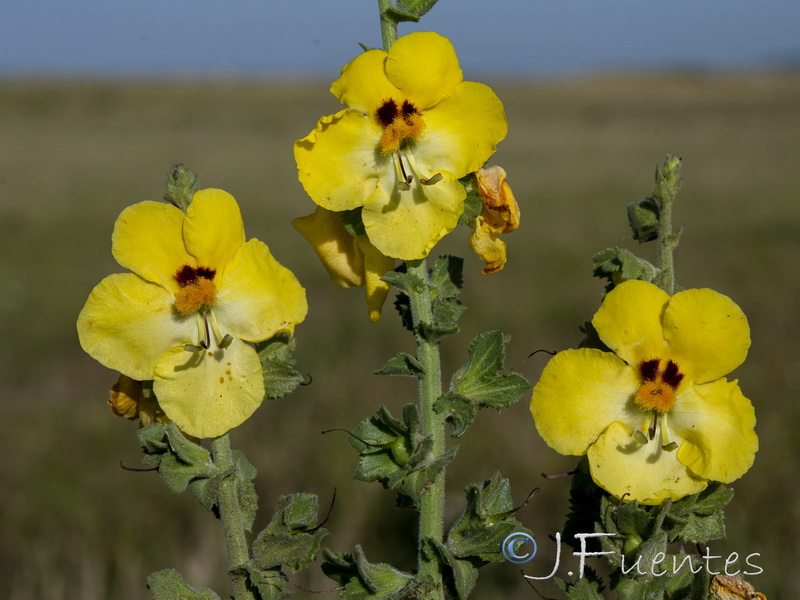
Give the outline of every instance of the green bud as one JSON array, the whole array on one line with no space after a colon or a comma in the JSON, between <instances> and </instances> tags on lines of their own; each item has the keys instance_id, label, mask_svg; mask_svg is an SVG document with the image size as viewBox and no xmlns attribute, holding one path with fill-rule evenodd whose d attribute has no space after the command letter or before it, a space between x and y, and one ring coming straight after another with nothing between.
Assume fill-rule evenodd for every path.
<instances>
[{"instance_id":1,"label":"green bud","mask_svg":"<svg viewBox=\"0 0 800 600\"><path fill-rule=\"evenodd\" d=\"M656 180L657 185L662 182L670 188L671 188L675 194L680 186L681 158L673 155L667 155L663 167L659 172L657 169Z\"/></svg>"},{"instance_id":2,"label":"green bud","mask_svg":"<svg viewBox=\"0 0 800 600\"><path fill-rule=\"evenodd\" d=\"M389 447L395 462L402 467L406 465L411 455L412 448L408 437L396 437L392 442Z\"/></svg>"},{"instance_id":3,"label":"green bud","mask_svg":"<svg viewBox=\"0 0 800 600\"><path fill-rule=\"evenodd\" d=\"M180 164L174 164L167 173L165 184L164 200L172 204L185 212L191 202L194 195L199 188L199 183L197 177L191 170Z\"/></svg>"},{"instance_id":4,"label":"green bud","mask_svg":"<svg viewBox=\"0 0 800 600\"><path fill-rule=\"evenodd\" d=\"M629 556L638 549L641 544L642 544L643 540L639 535L634 534L630 534L626 536L623 548L623 551L626 556Z\"/></svg>"},{"instance_id":5,"label":"green bud","mask_svg":"<svg viewBox=\"0 0 800 600\"><path fill-rule=\"evenodd\" d=\"M658 235L661 210L661 204L654 198L648 197L637 202L633 202L628 205L627 209L629 224L632 230L634 239L642 243L657 239Z\"/></svg>"}]
</instances>

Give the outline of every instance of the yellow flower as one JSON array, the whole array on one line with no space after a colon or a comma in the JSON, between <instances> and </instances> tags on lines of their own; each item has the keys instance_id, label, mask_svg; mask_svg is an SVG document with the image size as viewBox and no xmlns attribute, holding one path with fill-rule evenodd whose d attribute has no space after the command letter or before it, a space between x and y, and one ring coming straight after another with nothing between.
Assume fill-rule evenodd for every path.
<instances>
[{"instance_id":1,"label":"yellow flower","mask_svg":"<svg viewBox=\"0 0 800 600\"><path fill-rule=\"evenodd\" d=\"M299 178L309 196L321 207L337 212L363 207L362 218L369 241L382 255L405 260L424 259L439 239L454 229L463 210L465 191L458 179L480 168L495 150L496 144L506 136L507 124L502 104L492 90L483 84L464 81L451 41L433 32L418 32L399 38L389 51L371 50L359 55L342 69L341 77L331 86L331 92L348 108L320 120L314 131L294 145Z\"/></svg>"},{"instance_id":2,"label":"yellow flower","mask_svg":"<svg viewBox=\"0 0 800 600\"><path fill-rule=\"evenodd\" d=\"M483 274L490 274L502 270L506 262L506 244L497 236L517 230L520 219L520 209L506 180L506 173L502 167L492 166L479 169L476 173L478 192L483 200L482 212L468 224L474 230L469 239L470 248L486 263Z\"/></svg>"},{"instance_id":3,"label":"yellow flower","mask_svg":"<svg viewBox=\"0 0 800 600\"><path fill-rule=\"evenodd\" d=\"M391 286L380 278L395 268L395 259L383 255L373 247L366 235L351 236L344 226L339 214L318 206L313 214L293 220L293 225L312 246L333 280L338 285L345 288L362 286L366 288L366 298L369 316L372 322L379 320L382 308Z\"/></svg>"},{"instance_id":4,"label":"yellow flower","mask_svg":"<svg viewBox=\"0 0 800 600\"><path fill-rule=\"evenodd\" d=\"M265 392L261 363L251 342L264 341L279 332L293 333L294 325L304 320L307 309L305 292L292 273L278 263L263 242L253 239L246 241L238 204L232 196L221 190L208 189L197 192L185 213L166 203L142 202L126 208L117 220L112 238L112 253L119 264L133 272L108 276L92 291L78 319L78 333L83 349L104 365L138 381L154 380L153 390L164 413L186 433L199 438L219 436L246 420L262 402Z\"/></svg>"},{"instance_id":5,"label":"yellow flower","mask_svg":"<svg viewBox=\"0 0 800 600\"><path fill-rule=\"evenodd\" d=\"M728 381L724 376L743 363L750 344L748 321L740 309L730 298L708 289L690 289L670 296L653 284L634 280L620 284L608 294L592 322L603 343L614 353L589 348L561 351L549 362L533 392L530 408L539 433L552 448L565 455L588 455L590 473L597 484L616 497L655 505L668 498L675 500L703 490L710 479L728 484L743 475L752 465L758 446L754 409L735 381Z\"/></svg>"}]
</instances>

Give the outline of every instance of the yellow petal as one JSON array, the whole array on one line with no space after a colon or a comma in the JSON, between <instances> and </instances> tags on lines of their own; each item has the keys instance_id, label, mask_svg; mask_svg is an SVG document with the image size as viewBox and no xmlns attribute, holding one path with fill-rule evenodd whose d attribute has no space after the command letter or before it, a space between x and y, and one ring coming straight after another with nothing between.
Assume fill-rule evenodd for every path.
<instances>
[{"instance_id":1,"label":"yellow petal","mask_svg":"<svg viewBox=\"0 0 800 600\"><path fill-rule=\"evenodd\" d=\"M281 265L271 254L266 244L256 239L251 239L241 247L228 264L219 282L217 297L213 309L223 335L228 334L241 339L254 342L268 339L281 330L292 334L295 325L305 318L307 311L305 291L291 271Z\"/></svg>"},{"instance_id":2,"label":"yellow petal","mask_svg":"<svg viewBox=\"0 0 800 600\"><path fill-rule=\"evenodd\" d=\"M631 280L620 284L607 294L601 306L591 322L604 343L630 365L637 366L642 360L665 357L666 349L661 320L664 309L670 298L668 294L653 284L637 280Z\"/></svg>"},{"instance_id":3,"label":"yellow petal","mask_svg":"<svg viewBox=\"0 0 800 600\"><path fill-rule=\"evenodd\" d=\"M382 132L376 121L355 110L344 110L334 115L321 119L316 128L307 137L296 142L294 148L295 159L298 167L298 177L308 195L319 205L333 211L343 211L362 206L365 198L374 193L380 176L394 177L392 158L381 156L378 145Z\"/></svg>"},{"instance_id":4,"label":"yellow petal","mask_svg":"<svg viewBox=\"0 0 800 600\"><path fill-rule=\"evenodd\" d=\"M675 451L670 452L662 449L659 436L645 445L633 439L631 429L620 423L614 422L608 428L589 449L588 456L590 471L595 483L617 498L625 497L626 501L637 500L640 504L655 505L668 498L676 500L703 490L707 485L707 481L696 478L685 466L678 461Z\"/></svg>"},{"instance_id":5,"label":"yellow petal","mask_svg":"<svg viewBox=\"0 0 800 600\"><path fill-rule=\"evenodd\" d=\"M183 235L187 251L196 258L197 266L214 268L219 271L242 245L245 240L244 228L239 207L232 195L222 190L214 189L207 189L196 192L187 211L183 229Z\"/></svg>"},{"instance_id":6,"label":"yellow petal","mask_svg":"<svg viewBox=\"0 0 800 600\"><path fill-rule=\"evenodd\" d=\"M483 218L481 216L470 222L470 226L473 230L468 242L469 246L479 257L487 265L482 269L483 274L490 274L502 270L506 262L506 244L496 235L487 231L483 226Z\"/></svg>"},{"instance_id":7,"label":"yellow petal","mask_svg":"<svg viewBox=\"0 0 800 600\"><path fill-rule=\"evenodd\" d=\"M358 248L354 237L349 234L342 223L340 214L318 206L313 214L304 217L293 219L292 224L310 244L336 284L344 288L364 286L364 255Z\"/></svg>"},{"instance_id":8,"label":"yellow petal","mask_svg":"<svg viewBox=\"0 0 800 600\"><path fill-rule=\"evenodd\" d=\"M448 96L433 108L424 111L425 132L421 140L412 147L414 156L421 168L430 171L449 171L459 178L480 168L494 153L497 145L507 134L507 122L503 106L494 92L487 85L471 82L463 82L452 90Z\"/></svg>"},{"instance_id":9,"label":"yellow petal","mask_svg":"<svg viewBox=\"0 0 800 600\"><path fill-rule=\"evenodd\" d=\"M391 98L402 101L402 96L398 89L387 78L385 73L386 51L375 49L362 53L343 67L340 78L333 83L330 90L342 103L367 115L374 117L374 112L384 100Z\"/></svg>"},{"instance_id":10,"label":"yellow petal","mask_svg":"<svg viewBox=\"0 0 800 600\"><path fill-rule=\"evenodd\" d=\"M386 256L407 260L423 259L441 238L454 229L463 210L463 203L466 193L463 186L449 173L442 173L442 179L431 185L422 185L415 179L408 190L405 186L391 186L389 194L379 187L367 200L361 215L369 240L377 250Z\"/></svg>"},{"instance_id":11,"label":"yellow petal","mask_svg":"<svg viewBox=\"0 0 800 600\"><path fill-rule=\"evenodd\" d=\"M436 104L463 80L463 76L455 50L448 39L434 32L416 32L399 38L392 46L386 60L386 77L418 108L423 110Z\"/></svg>"},{"instance_id":12,"label":"yellow petal","mask_svg":"<svg viewBox=\"0 0 800 600\"><path fill-rule=\"evenodd\" d=\"M370 320L376 323L380 318L383 305L392 286L381 279L386 273L394 269L395 265L395 259L383 255L370 243L367 235L360 235L356 239L358 246L364 257L365 273L366 297Z\"/></svg>"},{"instance_id":13,"label":"yellow petal","mask_svg":"<svg viewBox=\"0 0 800 600\"><path fill-rule=\"evenodd\" d=\"M631 398L639 387L638 374L613 354L593 349L584 348L567 350L559 353L549 361L533 391L530 407L537 429L546 443L560 454L581 455L586 453L587 449L613 421L622 421L634 426L642 420L642 413L632 405Z\"/></svg>"},{"instance_id":14,"label":"yellow petal","mask_svg":"<svg viewBox=\"0 0 800 600\"><path fill-rule=\"evenodd\" d=\"M669 344L670 358L676 362L687 377L696 382L708 382L727 375L742 363L746 357L750 344L750 333L747 318L739 307L730 298L710 289L691 289L674 294L664 314L664 335Z\"/></svg>"},{"instance_id":15,"label":"yellow petal","mask_svg":"<svg viewBox=\"0 0 800 600\"><path fill-rule=\"evenodd\" d=\"M670 428L676 435L684 440L677 453L678 460L699 476L708 479L729 483L740 477L752 466L758 446L758 439L754 430L756 420L753 406L742 393L736 381L720 379L712 382L688 387L679 394L674 407L669 415Z\"/></svg>"},{"instance_id":16,"label":"yellow petal","mask_svg":"<svg viewBox=\"0 0 800 600\"><path fill-rule=\"evenodd\" d=\"M180 267L187 264L194 265L184 246L182 231L185 215L181 210L172 205L161 202L144 201L128 207L122 212L116 222L112 236L112 253L119 264L147 280L158 284L174 292L179 288L173 277Z\"/></svg>"},{"instance_id":17,"label":"yellow petal","mask_svg":"<svg viewBox=\"0 0 800 600\"><path fill-rule=\"evenodd\" d=\"M170 348L161 358L156 367L153 389L163 410L185 433L200 438L218 437L245 421L261 404L265 391L261 364L254 349L237 338L225 350L190 352L181 347Z\"/></svg>"},{"instance_id":18,"label":"yellow petal","mask_svg":"<svg viewBox=\"0 0 800 600\"><path fill-rule=\"evenodd\" d=\"M148 282L134 274L114 274L105 278L94 288L79 316L77 325L80 342L86 352L105 366L140 381L152 379L155 366L161 355L170 347L189 342L198 335L195 317L182 317L173 308L171 294L160 286Z\"/></svg>"}]
</instances>

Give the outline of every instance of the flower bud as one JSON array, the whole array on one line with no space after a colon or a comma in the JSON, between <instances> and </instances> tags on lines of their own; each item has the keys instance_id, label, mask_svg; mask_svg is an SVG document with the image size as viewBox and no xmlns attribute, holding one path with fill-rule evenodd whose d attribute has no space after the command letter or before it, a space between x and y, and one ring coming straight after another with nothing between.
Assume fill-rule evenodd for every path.
<instances>
[{"instance_id":1,"label":"flower bud","mask_svg":"<svg viewBox=\"0 0 800 600\"><path fill-rule=\"evenodd\" d=\"M191 170L180 164L174 164L166 176L165 187L164 200L172 204L185 212L191 202L194 195L199 190L199 182L196 176Z\"/></svg>"},{"instance_id":2,"label":"flower bud","mask_svg":"<svg viewBox=\"0 0 800 600\"><path fill-rule=\"evenodd\" d=\"M632 202L628 205L627 209L629 224L632 230L634 239L642 243L657 239L658 235L661 211L661 207L658 201L650 196L637 202Z\"/></svg>"}]
</instances>

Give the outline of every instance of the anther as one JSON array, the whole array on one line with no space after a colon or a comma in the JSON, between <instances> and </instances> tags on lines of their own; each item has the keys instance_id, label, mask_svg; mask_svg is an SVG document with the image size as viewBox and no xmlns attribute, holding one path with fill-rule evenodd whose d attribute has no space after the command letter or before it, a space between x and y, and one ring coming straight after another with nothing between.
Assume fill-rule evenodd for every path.
<instances>
[{"instance_id":1,"label":"anther","mask_svg":"<svg viewBox=\"0 0 800 600\"><path fill-rule=\"evenodd\" d=\"M224 349L228 347L229 347L233 340L233 337L229 334L225 334L225 335L219 343L218 346L220 349Z\"/></svg>"},{"instance_id":2,"label":"anther","mask_svg":"<svg viewBox=\"0 0 800 600\"><path fill-rule=\"evenodd\" d=\"M647 438L642 432L637 430L633 435L634 439L639 443L641 444L645 444L649 443Z\"/></svg>"},{"instance_id":3,"label":"anther","mask_svg":"<svg viewBox=\"0 0 800 600\"><path fill-rule=\"evenodd\" d=\"M663 446L662 445L662 449L668 452L671 452L678 448L678 444L673 441Z\"/></svg>"},{"instance_id":4,"label":"anther","mask_svg":"<svg viewBox=\"0 0 800 600\"><path fill-rule=\"evenodd\" d=\"M190 344L185 344L183 349L189 352L199 352L205 349L201 347L196 345Z\"/></svg>"},{"instance_id":5,"label":"anther","mask_svg":"<svg viewBox=\"0 0 800 600\"><path fill-rule=\"evenodd\" d=\"M443 176L439 173L434 174L431 178L425 179L420 178L420 183L424 185L432 185L442 180Z\"/></svg>"}]
</instances>

